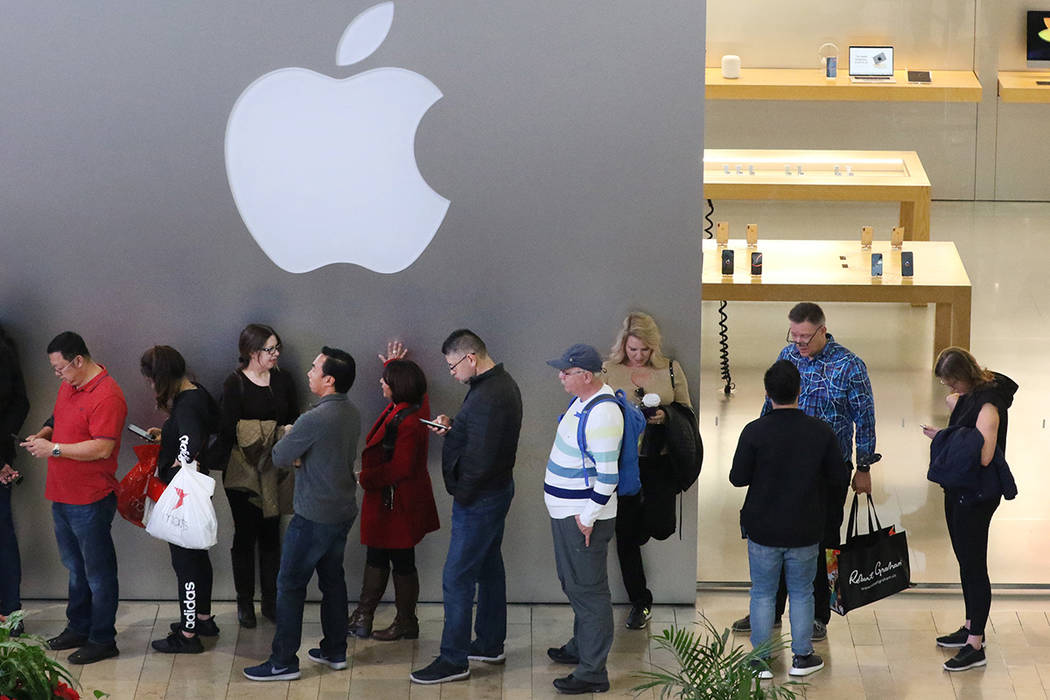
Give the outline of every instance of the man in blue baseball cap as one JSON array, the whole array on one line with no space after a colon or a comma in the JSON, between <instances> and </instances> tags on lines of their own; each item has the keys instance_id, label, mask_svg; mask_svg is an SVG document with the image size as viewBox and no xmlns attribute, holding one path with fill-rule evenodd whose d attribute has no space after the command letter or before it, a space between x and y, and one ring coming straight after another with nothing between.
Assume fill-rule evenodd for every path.
<instances>
[{"instance_id":1,"label":"man in blue baseball cap","mask_svg":"<svg viewBox=\"0 0 1050 700\"><path fill-rule=\"evenodd\" d=\"M582 343L571 347L559 358L547 362L555 369L566 392L576 397L559 423L547 466L544 483L544 500L550 516L558 576L574 612L574 635L564 646L547 649L552 661L575 666L572 674L552 681L558 692L569 694L604 692L609 689L606 661L613 641L614 623L607 573L607 550L615 530L619 455L624 429L623 413L615 401L592 402L602 394L615 394L602 378L602 358L594 347ZM577 437L581 416L586 411L588 415L584 423L585 441L588 457L586 463Z\"/></svg>"}]
</instances>

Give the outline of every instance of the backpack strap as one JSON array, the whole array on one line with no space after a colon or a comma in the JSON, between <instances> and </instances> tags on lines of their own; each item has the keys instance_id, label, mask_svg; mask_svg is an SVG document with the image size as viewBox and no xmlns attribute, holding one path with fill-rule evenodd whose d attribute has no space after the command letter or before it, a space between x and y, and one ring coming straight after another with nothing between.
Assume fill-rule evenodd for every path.
<instances>
[{"instance_id":1,"label":"backpack strap","mask_svg":"<svg viewBox=\"0 0 1050 700\"><path fill-rule=\"evenodd\" d=\"M589 487L589 479L586 472L586 462L589 458L592 464L596 465L596 460L591 452L587 449L586 438L586 424L590 411L598 404L608 401L612 401L619 404L618 399L614 396L606 394L602 394L590 400L584 407L579 414L579 421L577 431L577 441L582 457L582 465L584 472L585 485Z\"/></svg>"},{"instance_id":2,"label":"backpack strap","mask_svg":"<svg viewBox=\"0 0 1050 700\"><path fill-rule=\"evenodd\" d=\"M384 461L390 461L393 457L399 426L406 416L420 409L420 404L413 404L402 409L394 414L387 424L385 430L383 439L381 443L384 451Z\"/></svg>"}]
</instances>

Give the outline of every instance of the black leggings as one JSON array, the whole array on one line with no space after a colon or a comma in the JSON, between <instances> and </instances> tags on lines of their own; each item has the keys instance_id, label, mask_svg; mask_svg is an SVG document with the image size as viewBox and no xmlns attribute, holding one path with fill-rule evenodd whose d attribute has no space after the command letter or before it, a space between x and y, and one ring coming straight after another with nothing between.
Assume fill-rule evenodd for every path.
<instances>
[{"instance_id":1,"label":"black leggings","mask_svg":"<svg viewBox=\"0 0 1050 700\"><path fill-rule=\"evenodd\" d=\"M176 573L178 584L178 598L180 605L180 619L182 630L191 633L195 633L197 614L210 615L213 577L213 570L207 550L186 549L169 543L172 565Z\"/></svg>"},{"instance_id":2,"label":"black leggings","mask_svg":"<svg viewBox=\"0 0 1050 700\"><path fill-rule=\"evenodd\" d=\"M992 500L968 505L960 504L957 496L953 497L945 492L945 515L952 546L959 564L966 619L970 620L970 635L983 636L991 605L991 587L987 564L988 537L991 519L1000 502L999 496Z\"/></svg>"},{"instance_id":3,"label":"black leggings","mask_svg":"<svg viewBox=\"0 0 1050 700\"><path fill-rule=\"evenodd\" d=\"M247 556L254 557L255 545L257 541L261 552L277 552L280 547L279 516L264 518L262 509L250 502L251 495L247 492L228 488L226 491L234 524L234 532L232 550L239 552L245 552Z\"/></svg>"},{"instance_id":4,"label":"black leggings","mask_svg":"<svg viewBox=\"0 0 1050 700\"><path fill-rule=\"evenodd\" d=\"M377 548L369 546L366 553L366 561L368 565L383 569L391 565L394 575L412 575L416 572L414 548L400 549L389 549Z\"/></svg>"}]
</instances>

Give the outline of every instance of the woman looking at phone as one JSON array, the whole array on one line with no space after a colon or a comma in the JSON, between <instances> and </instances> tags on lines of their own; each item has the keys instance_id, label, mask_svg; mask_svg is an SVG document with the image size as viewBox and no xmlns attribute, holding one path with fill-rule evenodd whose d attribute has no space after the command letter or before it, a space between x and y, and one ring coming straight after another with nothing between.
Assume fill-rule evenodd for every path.
<instances>
[{"instance_id":1,"label":"woman looking at phone","mask_svg":"<svg viewBox=\"0 0 1050 700\"><path fill-rule=\"evenodd\" d=\"M215 401L201 385L188 379L185 359L173 347L161 345L147 349L140 359L140 370L154 391L156 406L169 415L161 428L151 428L147 431L161 444L158 459L158 478L166 484L170 483L181 467L179 458L183 440L190 460L197 459L212 433L218 428L219 410ZM207 550L188 549L169 543L172 565L177 577L181 620L171 625L171 632L166 638L153 641L152 648L163 653L200 653L204 651L199 636L218 636L219 630L211 614L212 568Z\"/></svg>"}]
</instances>

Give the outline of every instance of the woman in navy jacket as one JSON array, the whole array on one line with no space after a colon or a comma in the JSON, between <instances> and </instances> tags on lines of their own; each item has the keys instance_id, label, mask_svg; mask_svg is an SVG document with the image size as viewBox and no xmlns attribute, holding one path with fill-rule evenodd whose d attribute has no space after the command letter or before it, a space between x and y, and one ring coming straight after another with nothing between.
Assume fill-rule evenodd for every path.
<instances>
[{"instance_id":1,"label":"woman in navy jacket","mask_svg":"<svg viewBox=\"0 0 1050 700\"><path fill-rule=\"evenodd\" d=\"M986 665L983 643L984 631L991 604L991 589L987 566L988 537L991 519L1001 500L1001 492L995 490L986 499L975 502L952 489L945 489L945 515L952 546L959 564L961 582L966 612L966 623L954 633L936 638L940 647L961 649L957 655L943 664L946 671L960 671ZM949 425L978 429L983 439L980 455L981 468L989 468L998 448L1005 452L1009 409L1018 385L1007 377L982 368L971 354L962 348L950 347L941 352L935 364L934 373L951 392L945 400L951 410ZM924 433L932 439L939 432L937 428L923 427Z\"/></svg>"}]
</instances>

